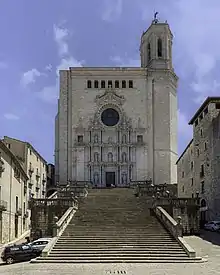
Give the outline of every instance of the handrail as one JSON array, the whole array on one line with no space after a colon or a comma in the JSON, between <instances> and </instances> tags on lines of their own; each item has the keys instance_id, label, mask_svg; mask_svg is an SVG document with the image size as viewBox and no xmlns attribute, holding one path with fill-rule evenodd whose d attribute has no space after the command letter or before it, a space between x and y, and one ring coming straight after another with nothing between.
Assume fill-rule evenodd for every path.
<instances>
[{"instance_id":1,"label":"handrail","mask_svg":"<svg viewBox=\"0 0 220 275\"><path fill-rule=\"evenodd\" d=\"M57 191L55 191L55 192L51 194L48 198L48 199L52 199L56 197L57 197Z\"/></svg>"},{"instance_id":2,"label":"handrail","mask_svg":"<svg viewBox=\"0 0 220 275\"><path fill-rule=\"evenodd\" d=\"M194 258L196 257L196 253L195 250L190 247L183 238L183 231L181 223L181 217L178 217L178 221L176 221L161 207L159 206L154 209L155 210L155 214L165 227L178 242L190 258Z\"/></svg>"},{"instance_id":3,"label":"handrail","mask_svg":"<svg viewBox=\"0 0 220 275\"><path fill-rule=\"evenodd\" d=\"M183 233L182 231L182 227L180 223L181 221L181 220L180 216L177 223L162 207L158 206L157 208L156 206L155 212L157 216L170 233L176 238L178 237L182 237Z\"/></svg>"}]
</instances>

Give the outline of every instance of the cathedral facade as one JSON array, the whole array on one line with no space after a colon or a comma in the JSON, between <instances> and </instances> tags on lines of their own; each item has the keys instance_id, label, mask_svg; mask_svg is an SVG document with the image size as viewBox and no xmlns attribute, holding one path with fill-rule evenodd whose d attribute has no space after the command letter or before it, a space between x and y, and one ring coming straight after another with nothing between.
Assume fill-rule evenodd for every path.
<instances>
[{"instance_id":1,"label":"cathedral facade","mask_svg":"<svg viewBox=\"0 0 220 275\"><path fill-rule=\"evenodd\" d=\"M168 24L153 21L147 31L142 34L140 47L141 67L100 67L90 68L86 67L72 68L60 71L60 95L58 103L58 112L55 125L55 159L56 179L60 182L65 182L69 180L84 181L91 181L96 187L107 187L112 184L123 187L128 185L131 180L136 181L152 179L154 184L169 183L177 183L176 163L177 157L177 83L178 79L174 72L172 64L172 34Z\"/></svg>"}]
</instances>

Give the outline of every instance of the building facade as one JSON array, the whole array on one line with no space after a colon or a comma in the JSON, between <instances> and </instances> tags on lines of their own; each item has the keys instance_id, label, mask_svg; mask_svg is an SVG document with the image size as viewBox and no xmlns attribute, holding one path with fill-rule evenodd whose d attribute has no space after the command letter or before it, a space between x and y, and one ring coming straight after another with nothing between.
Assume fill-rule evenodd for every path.
<instances>
[{"instance_id":1,"label":"building facade","mask_svg":"<svg viewBox=\"0 0 220 275\"><path fill-rule=\"evenodd\" d=\"M49 163L48 165L47 163L47 178L46 193L47 195L46 196L48 197L53 194L53 193L56 189L55 174L55 168L54 164Z\"/></svg>"},{"instance_id":2,"label":"building facade","mask_svg":"<svg viewBox=\"0 0 220 275\"><path fill-rule=\"evenodd\" d=\"M24 169L18 160L7 146L0 139L0 243L6 243L11 241L17 238L29 229L30 219L30 214L27 208L27 187L28 177Z\"/></svg>"},{"instance_id":3,"label":"building facade","mask_svg":"<svg viewBox=\"0 0 220 275\"><path fill-rule=\"evenodd\" d=\"M219 219L220 217L220 174L219 170L220 164L220 97L208 97L190 121L189 124L193 126L193 140L178 160L177 162L178 178L178 196L183 198L184 197L197 196L200 198L201 210L201 221Z\"/></svg>"},{"instance_id":4,"label":"building facade","mask_svg":"<svg viewBox=\"0 0 220 275\"><path fill-rule=\"evenodd\" d=\"M168 23L160 23L153 21L147 31L142 34L140 47L141 61L141 68L123 67L72 68L60 71L60 95L58 105L58 113L56 117L55 160L56 181L65 182L69 180L90 181L97 187L105 187L114 184L118 186L127 186L131 180L145 180L151 178L155 184L165 183L177 183L176 163L177 157L177 83L178 79L174 72L172 61L172 35Z\"/></svg>"},{"instance_id":5,"label":"building facade","mask_svg":"<svg viewBox=\"0 0 220 275\"><path fill-rule=\"evenodd\" d=\"M46 162L44 159L30 143L19 140L9 137L5 136L3 141L7 146L13 153L20 162L25 171L29 177L28 181L27 192L28 194L27 199L34 198L45 198L46 194L46 186L47 180L46 169Z\"/></svg>"}]
</instances>

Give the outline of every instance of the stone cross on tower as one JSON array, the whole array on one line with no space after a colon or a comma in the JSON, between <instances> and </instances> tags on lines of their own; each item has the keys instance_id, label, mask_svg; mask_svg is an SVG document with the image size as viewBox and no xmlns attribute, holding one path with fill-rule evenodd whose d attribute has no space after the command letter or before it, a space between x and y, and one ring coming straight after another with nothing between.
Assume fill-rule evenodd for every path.
<instances>
[{"instance_id":1,"label":"stone cross on tower","mask_svg":"<svg viewBox=\"0 0 220 275\"><path fill-rule=\"evenodd\" d=\"M155 12L154 14L154 18L153 23L156 24L158 23L158 19L157 18L158 12Z\"/></svg>"}]
</instances>

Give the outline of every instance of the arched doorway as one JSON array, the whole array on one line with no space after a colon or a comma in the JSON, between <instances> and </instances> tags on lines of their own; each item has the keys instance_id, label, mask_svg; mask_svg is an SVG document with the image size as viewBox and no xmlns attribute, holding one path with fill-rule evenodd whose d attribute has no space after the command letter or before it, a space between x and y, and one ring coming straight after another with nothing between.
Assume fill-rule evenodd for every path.
<instances>
[{"instance_id":1,"label":"arched doorway","mask_svg":"<svg viewBox=\"0 0 220 275\"><path fill-rule=\"evenodd\" d=\"M207 222L206 211L207 213L207 205L205 199L202 199L200 205L201 206L200 209L200 228L203 228L205 223Z\"/></svg>"}]
</instances>

